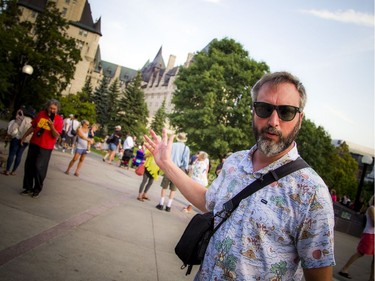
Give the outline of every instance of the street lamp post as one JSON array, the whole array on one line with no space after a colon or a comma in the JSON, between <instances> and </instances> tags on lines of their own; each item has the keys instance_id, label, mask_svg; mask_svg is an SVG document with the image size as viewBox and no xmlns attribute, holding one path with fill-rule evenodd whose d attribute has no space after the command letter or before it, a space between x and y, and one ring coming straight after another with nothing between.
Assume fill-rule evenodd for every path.
<instances>
[{"instance_id":1,"label":"street lamp post","mask_svg":"<svg viewBox=\"0 0 375 281\"><path fill-rule=\"evenodd\" d=\"M17 87L13 97L11 99L10 104L10 108L13 110L12 115L14 115L20 105L20 102L22 99L23 92L27 77L27 76L31 76L33 73L33 68L31 65L27 65L27 64L22 67L22 72L20 76L19 83Z\"/></svg>"},{"instance_id":2,"label":"street lamp post","mask_svg":"<svg viewBox=\"0 0 375 281\"><path fill-rule=\"evenodd\" d=\"M360 180L358 187L356 196L354 204L355 207L359 202L361 196L364 180L366 173L367 167L372 164L373 159L372 157L368 155L364 155L363 157L362 155L361 161L363 165L362 172Z\"/></svg>"},{"instance_id":3,"label":"street lamp post","mask_svg":"<svg viewBox=\"0 0 375 281\"><path fill-rule=\"evenodd\" d=\"M33 67L30 65L24 65L22 68L23 77L22 78L20 92L20 96L24 95L23 94L24 88L26 83L27 77L32 75L33 73Z\"/></svg>"}]
</instances>

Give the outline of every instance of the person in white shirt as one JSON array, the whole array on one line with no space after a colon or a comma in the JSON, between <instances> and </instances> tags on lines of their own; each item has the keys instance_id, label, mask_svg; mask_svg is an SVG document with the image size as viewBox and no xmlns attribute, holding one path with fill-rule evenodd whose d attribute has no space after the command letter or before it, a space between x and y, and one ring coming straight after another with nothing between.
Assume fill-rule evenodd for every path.
<instances>
[{"instance_id":1,"label":"person in white shirt","mask_svg":"<svg viewBox=\"0 0 375 281\"><path fill-rule=\"evenodd\" d=\"M133 156L134 146L134 142L133 138L130 133L129 131L127 134L127 136L123 144L123 148L124 152L123 151L122 161L120 164L120 166L124 165L128 170L129 168L129 161Z\"/></svg>"},{"instance_id":2,"label":"person in white shirt","mask_svg":"<svg viewBox=\"0 0 375 281\"><path fill-rule=\"evenodd\" d=\"M77 130L80 125L80 123L77 119L78 116L77 115L73 115L75 116L71 117L70 121L68 121L68 126L69 126L66 132L66 142L69 147L71 147L71 153L73 156L74 152L75 144L77 140Z\"/></svg>"},{"instance_id":3,"label":"person in white shirt","mask_svg":"<svg viewBox=\"0 0 375 281\"><path fill-rule=\"evenodd\" d=\"M19 109L16 114L15 118L9 122L7 132L12 138L10 142L8 158L7 159L6 169L1 174L8 175L15 175L18 167L21 161L22 157L24 151L28 145L32 136L32 134L27 137L22 145L21 144L20 140L24 134L31 126L32 116L27 112L25 112L21 109ZM11 169L13 163L13 169Z\"/></svg>"}]
</instances>

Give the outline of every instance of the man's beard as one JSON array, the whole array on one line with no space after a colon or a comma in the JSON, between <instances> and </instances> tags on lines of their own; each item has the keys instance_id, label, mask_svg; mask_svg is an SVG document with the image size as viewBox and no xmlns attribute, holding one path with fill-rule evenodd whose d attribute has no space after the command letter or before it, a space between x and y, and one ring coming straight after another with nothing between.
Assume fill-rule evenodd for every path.
<instances>
[{"instance_id":1,"label":"man's beard","mask_svg":"<svg viewBox=\"0 0 375 281\"><path fill-rule=\"evenodd\" d=\"M300 120L295 126L290 134L284 137L281 132L275 128L271 126L266 127L258 130L255 126L253 122L253 132L257 142L257 148L264 154L268 157L274 156L282 152L288 148L293 142L296 138L298 134L300 127ZM264 136L265 133L270 133L275 134L279 137L279 141L274 141Z\"/></svg>"}]
</instances>

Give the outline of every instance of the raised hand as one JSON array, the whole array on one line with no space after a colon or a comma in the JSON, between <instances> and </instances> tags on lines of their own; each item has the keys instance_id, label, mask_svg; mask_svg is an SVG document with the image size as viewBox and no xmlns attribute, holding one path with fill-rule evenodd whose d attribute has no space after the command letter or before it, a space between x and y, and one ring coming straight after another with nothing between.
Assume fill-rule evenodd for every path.
<instances>
[{"instance_id":1,"label":"raised hand","mask_svg":"<svg viewBox=\"0 0 375 281\"><path fill-rule=\"evenodd\" d=\"M171 161L171 154L174 135L173 135L168 138L167 131L165 128L162 131L162 137L161 139L157 136L153 130L150 130L150 132L151 138L146 135L144 136L146 149L147 148L149 150L154 157L155 161L162 171L168 163L169 165Z\"/></svg>"}]
</instances>

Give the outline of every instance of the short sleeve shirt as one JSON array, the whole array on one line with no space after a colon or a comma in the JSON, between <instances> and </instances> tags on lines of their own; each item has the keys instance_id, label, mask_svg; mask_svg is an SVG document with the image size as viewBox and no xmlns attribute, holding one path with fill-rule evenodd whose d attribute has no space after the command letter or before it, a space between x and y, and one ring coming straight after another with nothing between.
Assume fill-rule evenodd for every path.
<instances>
[{"instance_id":1,"label":"short sleeve shirt","mask_svg":"<svg viewBox=\"0 0 375 281\"><path fill-rule=\"evenodd\" d=\"M53 149L57 139L52 135L51 130L48 124L49 117L46 111L41 111L32 121L32 125L34 129L34 132L30 142L39 146L42 148L51 150ZM63 125L63 121L62 117L56 114L54 118L54 126L58 133L61 134ZM39 137L38 133L42 128L43 130Z\"/></svg>"},{"instance_id":2,"label":"short sleeve shirt","mask_svg":"<svg viewBox=\"0 0 375 281\"><path fill-rule=\"evenodd\" d=\"M249 197L242 200L237 208L211 239L202 265L194 280L301 280L303 275L302 268L317 268L335 265L333 236L334 226L334 215L332 201L327 186L315 171L311 168L306 168L295 172L261 189ZM206 208L215 212L222 210L222 205L263 174L275 169L286 163L298 158L298 152L296 146L280 159L257 172L253 172L252 156L256 149L256 145L249 151L237 152L227 159L219 176L211 185L206 194ZM215 223L219 222L218 218Z\"/></svg>"}]
</instances>

